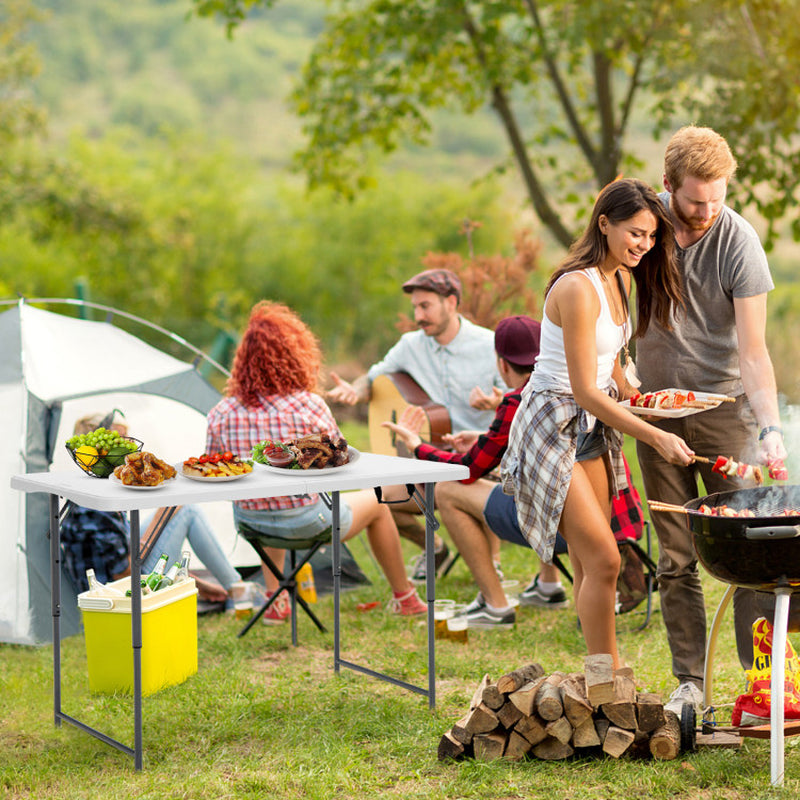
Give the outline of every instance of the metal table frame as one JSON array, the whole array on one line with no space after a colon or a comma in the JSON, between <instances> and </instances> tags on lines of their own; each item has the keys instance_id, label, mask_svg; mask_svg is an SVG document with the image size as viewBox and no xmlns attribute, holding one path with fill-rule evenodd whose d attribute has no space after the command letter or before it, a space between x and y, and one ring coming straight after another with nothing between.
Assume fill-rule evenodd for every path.
<instances>
[{"instance_id":1,"label":"metal table frame","mask_svg":"<svg viewBox=\"0 0 800 800\"><path fill-rule=\"evenodd\" d=\"M352 669L426 696L431 709L435 707L435 657L433 612L435 595L435 576L433 539L436 522L434 514L434 484L439 481L458 480L468 477L468 469L463 466L364 453L358 461L340 473L316 475L293 470L285 476L259 468L242 480L210 484L188 480L179 476L171 483L151 492L134 492L108 481L89 477L78 472L29 473L11 477L11 488L26 492L46 492L50 498L49 516L51 571L51 610L53 621L54 722L57 728L65 721L132 757L137 771L143 768L141 650L142 644L141 593L139 584L141 572L140 539L140 513L143 509L223 500L227 501L324 492L331 495L333 521L334 637L334 671L338 674L341 667ZM427 611L428 687L417 686L342 658L340 613L341 571L340 491L410 483L424 484L424 499L416 499L426 517ZM128 512L130 520L132 601L130 605L133 667L134 743L132 748L62 711L60 637L61 590L60 498L98 510Z\"/></svg>"}]
</instances>

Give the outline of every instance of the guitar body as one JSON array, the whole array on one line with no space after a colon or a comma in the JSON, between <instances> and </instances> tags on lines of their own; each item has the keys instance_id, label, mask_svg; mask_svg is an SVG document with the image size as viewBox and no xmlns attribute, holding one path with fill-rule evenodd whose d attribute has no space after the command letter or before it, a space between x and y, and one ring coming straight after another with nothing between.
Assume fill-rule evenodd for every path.
<instances>
[{"instance_id":1,"label":"guitar body","mask_svg":"<svg viewBox=\"0 0 800 800\"><path fill-rule=\"evenodd\" d=\"M420 406L426 413L426 425L420 432L420 438L439 447L443 446L442 437L452 431L448 410L443 406L433 403L424 391L408 373L396 372L377 376L371 386L371 397L368 409L368 423L371 452L387 455L398 455L398 444L401 449L400 455L408 455L402 443L396 443L396 436L388 429L381 427L381 423L387 421L398 421L403 411L409 406Z\"/></svg>"}]
</instances>

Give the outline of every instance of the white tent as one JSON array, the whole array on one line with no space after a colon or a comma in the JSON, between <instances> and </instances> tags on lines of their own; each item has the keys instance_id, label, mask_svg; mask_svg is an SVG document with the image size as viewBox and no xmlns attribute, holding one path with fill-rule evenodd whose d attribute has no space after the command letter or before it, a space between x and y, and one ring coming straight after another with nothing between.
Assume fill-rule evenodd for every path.
<instances>
[{"instance_id":1,"label":"white tent","mask_svg":"<svg viewBox=\"0 0 800 800\"><path fill-rule=\"evenodd\" d=\"M0 535L3 556L0 560L0 641L28 644L52 640L49 569L48 498L42 494L24 494L10 489L10 478L14 474L47 470L53 462L57 468L74 468L63 446L76 419L85 414L122 409L132 434L143 440L147 449L174 463L205 448L205 415L221 396L193 366L155 348L109 322L95 322L54 314L21 301L0 315L0 404L3 447L0 451L0 501L3 511ZM73 587L65 573L62 577L61 631L66 636L80 631L80 621ZM223 516L230 528L230 504L224 504Z\"/></svg>"}]
</instances>

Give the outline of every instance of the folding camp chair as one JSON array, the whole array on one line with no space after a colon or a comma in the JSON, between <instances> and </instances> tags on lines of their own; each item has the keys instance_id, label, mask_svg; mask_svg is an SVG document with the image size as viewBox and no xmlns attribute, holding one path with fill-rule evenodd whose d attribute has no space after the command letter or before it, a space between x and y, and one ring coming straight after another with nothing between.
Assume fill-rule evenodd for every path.
<instances>
[{"instance_id":1,"label":"folding camp chair","mask_svg":"<svg viewBox=\"0 0 800 800\"><path fill-rule=\"evenodd\" d=\"M303 538L288 538L266 534L255 529L240 521L237 526L238 532L257 552L262 562L279 581L279 587L256 612L238 634L238 638L244 636L261 617L284 590L289 594L292 609L291 620L292 644L297 647L297 609L299 604L320 631L324 633L326 629L304 598L299 594L297 576L302 568L322 546L331 542L332 530L330 526L314 536ZM270 547L288 550L290 563L288 571L285 575L270 558L265 549ZM297 551L305 551L299 559Z\"/></svg>"}]
</instances>

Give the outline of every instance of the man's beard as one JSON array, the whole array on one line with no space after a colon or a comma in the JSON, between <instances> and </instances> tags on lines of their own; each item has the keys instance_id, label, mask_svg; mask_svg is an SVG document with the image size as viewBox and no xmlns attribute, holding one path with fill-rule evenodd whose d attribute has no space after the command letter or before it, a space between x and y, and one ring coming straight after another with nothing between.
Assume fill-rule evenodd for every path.
<instances>
[{"instance_id":1,"label":"man's beard","mask_svg":"<svg viewBox=\"0 0 800 800\"><path fill-rule=\"evenodd\" d=\"M714 223L719 216L720 211L708 220L700 220L697 218L690 217L684 213L674 194L671 199L671 209L675 216L684 226L693 231L704 231L709 229Z\"/></svg>"}]
</instances>

